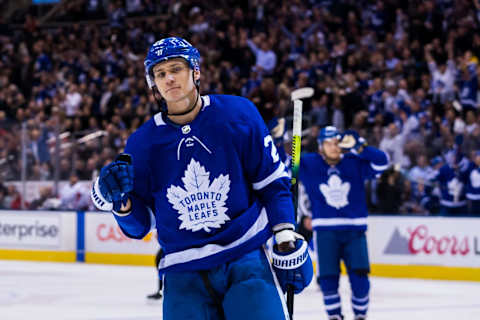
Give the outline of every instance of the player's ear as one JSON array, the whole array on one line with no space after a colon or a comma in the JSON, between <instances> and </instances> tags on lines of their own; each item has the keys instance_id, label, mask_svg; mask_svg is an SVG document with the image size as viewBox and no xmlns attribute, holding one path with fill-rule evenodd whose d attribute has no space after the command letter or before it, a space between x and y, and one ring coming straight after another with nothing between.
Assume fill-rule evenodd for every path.
<instances>
[{"instance_id":1,"label":"player's ear","mask_svg":"<svg viewBox=\"0 0 480 320\"><path fill-rule=\"evenodd\" d=\"M195 81L199 81L200 79L200 70L196 70L198 71L193 71L193 77Z\"/></svg>"}]
</instances>

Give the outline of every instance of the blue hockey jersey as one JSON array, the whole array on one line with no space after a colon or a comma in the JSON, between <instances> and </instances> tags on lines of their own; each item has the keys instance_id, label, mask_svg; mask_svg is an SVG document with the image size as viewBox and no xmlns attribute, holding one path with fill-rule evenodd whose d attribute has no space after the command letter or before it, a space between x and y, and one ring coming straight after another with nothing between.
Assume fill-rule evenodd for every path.
<instances>
[{"instance_id":1,"label":"blue hockey jersey","mask_svg":"<svg viewBox=\"0 0 480 320\"><path fill-rule=\"evenodd\" d=\"M312 226L316 229L348 229L367 230L367 208L364 181L372 178L388 168L388 158L384 152L368 145L361 154L357 155L350 153L345 154L341 160L334 166L329 165L319 153L310 153L302 156L300 164L299 176L309 199L312 216Z\"/></svg>"},{"instance_id":2,"label":"blue hockey jersey","mask_svg":"<svg viewBox=\"0 0 480 320\"><path fill-rule=\"evenodd\" d=\"M467 68L469 74L468 79L463 79L462 76L458 82L460 101L463 107L469 107L473 109L477 109L477 103L478 81L476 69L476 64L469 64Z\"/></svg>"},{"instance_id":3,"label":"blue hockey jersey","mask_svg":"<svg viewBox=\"0 0 480 320\"><path fill-rule=\"evenodd\" d=\"M433 174L433 181L438 181L441 193L440 204L444 206L453 208L460 207L466 205L465 190L466 192L465 185L467 176L466 174L466 170L457 170L453 169L450 165L446 164Z\"/></svg>"},{"instance_id":4,"label":"blue hockey jersey","mask_svg":"<svg viewBox=\"0 0 480 320\"><path fill-rule=\"evenodd\" d=\"M476 166L472 163L468 171L468 173L467 177L468 177L466 189L466 198L470 200L480 201L480 167Z\"/></svg>"},{"instance_id":5,"label":"blue hockey jersey","mask_svg":"<svg viewBox=\"0 0 480 320\"><path fill-rule=\"evenodd\" d=\"M294 223L290 184L285 168L279 157L269 132L255 106L245 98L222 95L202 96L202 109L191 123L181 126L172 123L160 113L148 121L129 137L125 151L132 155L134 170L134 189L130 196L132 200L132 212L126 216L114 216L124 232L132 238L141 238L148 233L154 216L160 244L165 254L159 265L160 270L182 271L207 269L236 258L261 246L272 235L271 228L280 223Z\"/></svg>"}]
</instances>

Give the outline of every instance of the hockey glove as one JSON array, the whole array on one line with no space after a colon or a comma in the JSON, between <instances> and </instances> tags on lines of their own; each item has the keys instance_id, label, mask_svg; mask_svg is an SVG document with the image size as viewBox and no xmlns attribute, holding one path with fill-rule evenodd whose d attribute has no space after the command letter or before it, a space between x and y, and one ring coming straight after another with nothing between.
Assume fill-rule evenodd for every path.
<instances>
[{"instance_id":1,"label":"hockey glove","mask_svg":"<svg viewBox=\"0 0 480 320\"><path fill-rule=\"evenodd\" d=\"M343 150L347 152L351 152L355 154L358 154L362 152L364 148L368 145L366 141L363 137L360 137L356 131L352 130L348 130L343 133L339 143L339 147L343 149Z\"/></svg>"},{"instance_id":2,"label":"hockey glove","mask_svg":"<svg viewBox=\"0 0 480 320\"><path fill-rule=\"evenodd\" d=\"M120 154L115 160L101 169L99 177L96 180L92 189L91 196L93 202L98 209L105 211L120 211L121 206L126 204L128 200L128 192L133 191L133 176L134 178L131 156L127 154Z\"/></svg>"},{"instance_id":3,"label":"hockey glove","mask_svg":"<svg viewBox=\"0 0 480 320\"><path fill-rule=\"evenodd\" d=\"M283 291L286 292L289 285L293 286L295 295L299 293L310 284L313 276L313 267L311 259L309 255L307 242L303 238L303 237L292 230L288 229L280 231L275 234L275 243L272 255L273 260L272 265Z\"/></svg>"}]
</instances>

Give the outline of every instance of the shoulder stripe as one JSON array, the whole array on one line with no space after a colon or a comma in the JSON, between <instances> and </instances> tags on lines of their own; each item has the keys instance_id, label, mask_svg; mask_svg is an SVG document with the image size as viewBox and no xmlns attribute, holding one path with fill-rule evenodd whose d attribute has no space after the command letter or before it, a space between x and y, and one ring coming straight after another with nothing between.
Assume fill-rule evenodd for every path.
<instances>
[{"instance_id":1,"label":"shoulder stripe","mask_svg":"<svg viewBox=\"0 0 480 320\"><path fill-rule=\"evenodd\" d=\"M202 110L209 106L211 102L210 100L210 96L206 95L201 97L203 101L203 106Z\"/></svg>"},{"instance_id":2,"label":"shoulder stripe","mask_svg":"<svg viewBox=\"0 0 480 320\"><path fill-rule=\"evenodd\" d=\"M281 161L280 163L276 170L270 175L261 181L254 183L253 184L253 188L254 190L258 190L263 188L275 180L283 177L287 177L288 179L288 174L285 170L285 166Z\"/></svg>"},{"instance_id":3,"label":"shoulder stripe","mask_svg":"<svg viewBox=\"0 0 480 320\"><path fill-rule=\"evenodd\" d=\"M154 121L157 126L166 125L166 124L163 119L162 117L162 113L160 112L158 112L158 113L154 115Z\"/></svg>"}]
</instances>

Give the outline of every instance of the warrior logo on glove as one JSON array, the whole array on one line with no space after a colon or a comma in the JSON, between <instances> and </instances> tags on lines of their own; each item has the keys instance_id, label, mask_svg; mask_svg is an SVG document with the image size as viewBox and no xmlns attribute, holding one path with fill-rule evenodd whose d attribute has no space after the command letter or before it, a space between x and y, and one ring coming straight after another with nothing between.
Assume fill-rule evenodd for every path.
<instances>
[{"instance_id":1,"label":"warrior logo on glove","mask_svg":"<svg viewBox=\"0 0 480 320\"><path fill-rule=\"evenodd\" d=\"M294 233L296 238L295 247L293 250L286 252L280 252L275 244L272 255L272 265L283 291L286 292L287 286L293 286L294 292L296 294L300 293L306 287L310 284L313 276L313 265L308 250L308 245L301 235Z\"/></svg>"},{"instance_id":2,"label":"warrior logo on glove","mask_svg":"<svg viewBox=\"0 0 480 320\"><path fill-rule=\"evenodd\" d=\"M305 250L307 246L305 241L303 241L302 248L301 246L300 251L296 251L286 256L280 256L276 254L273 254L273 259L272 263L275 267L283 269L294 269L299 267L305 263L309 258L308 250Z\"/></svg>"}]
</instances>

